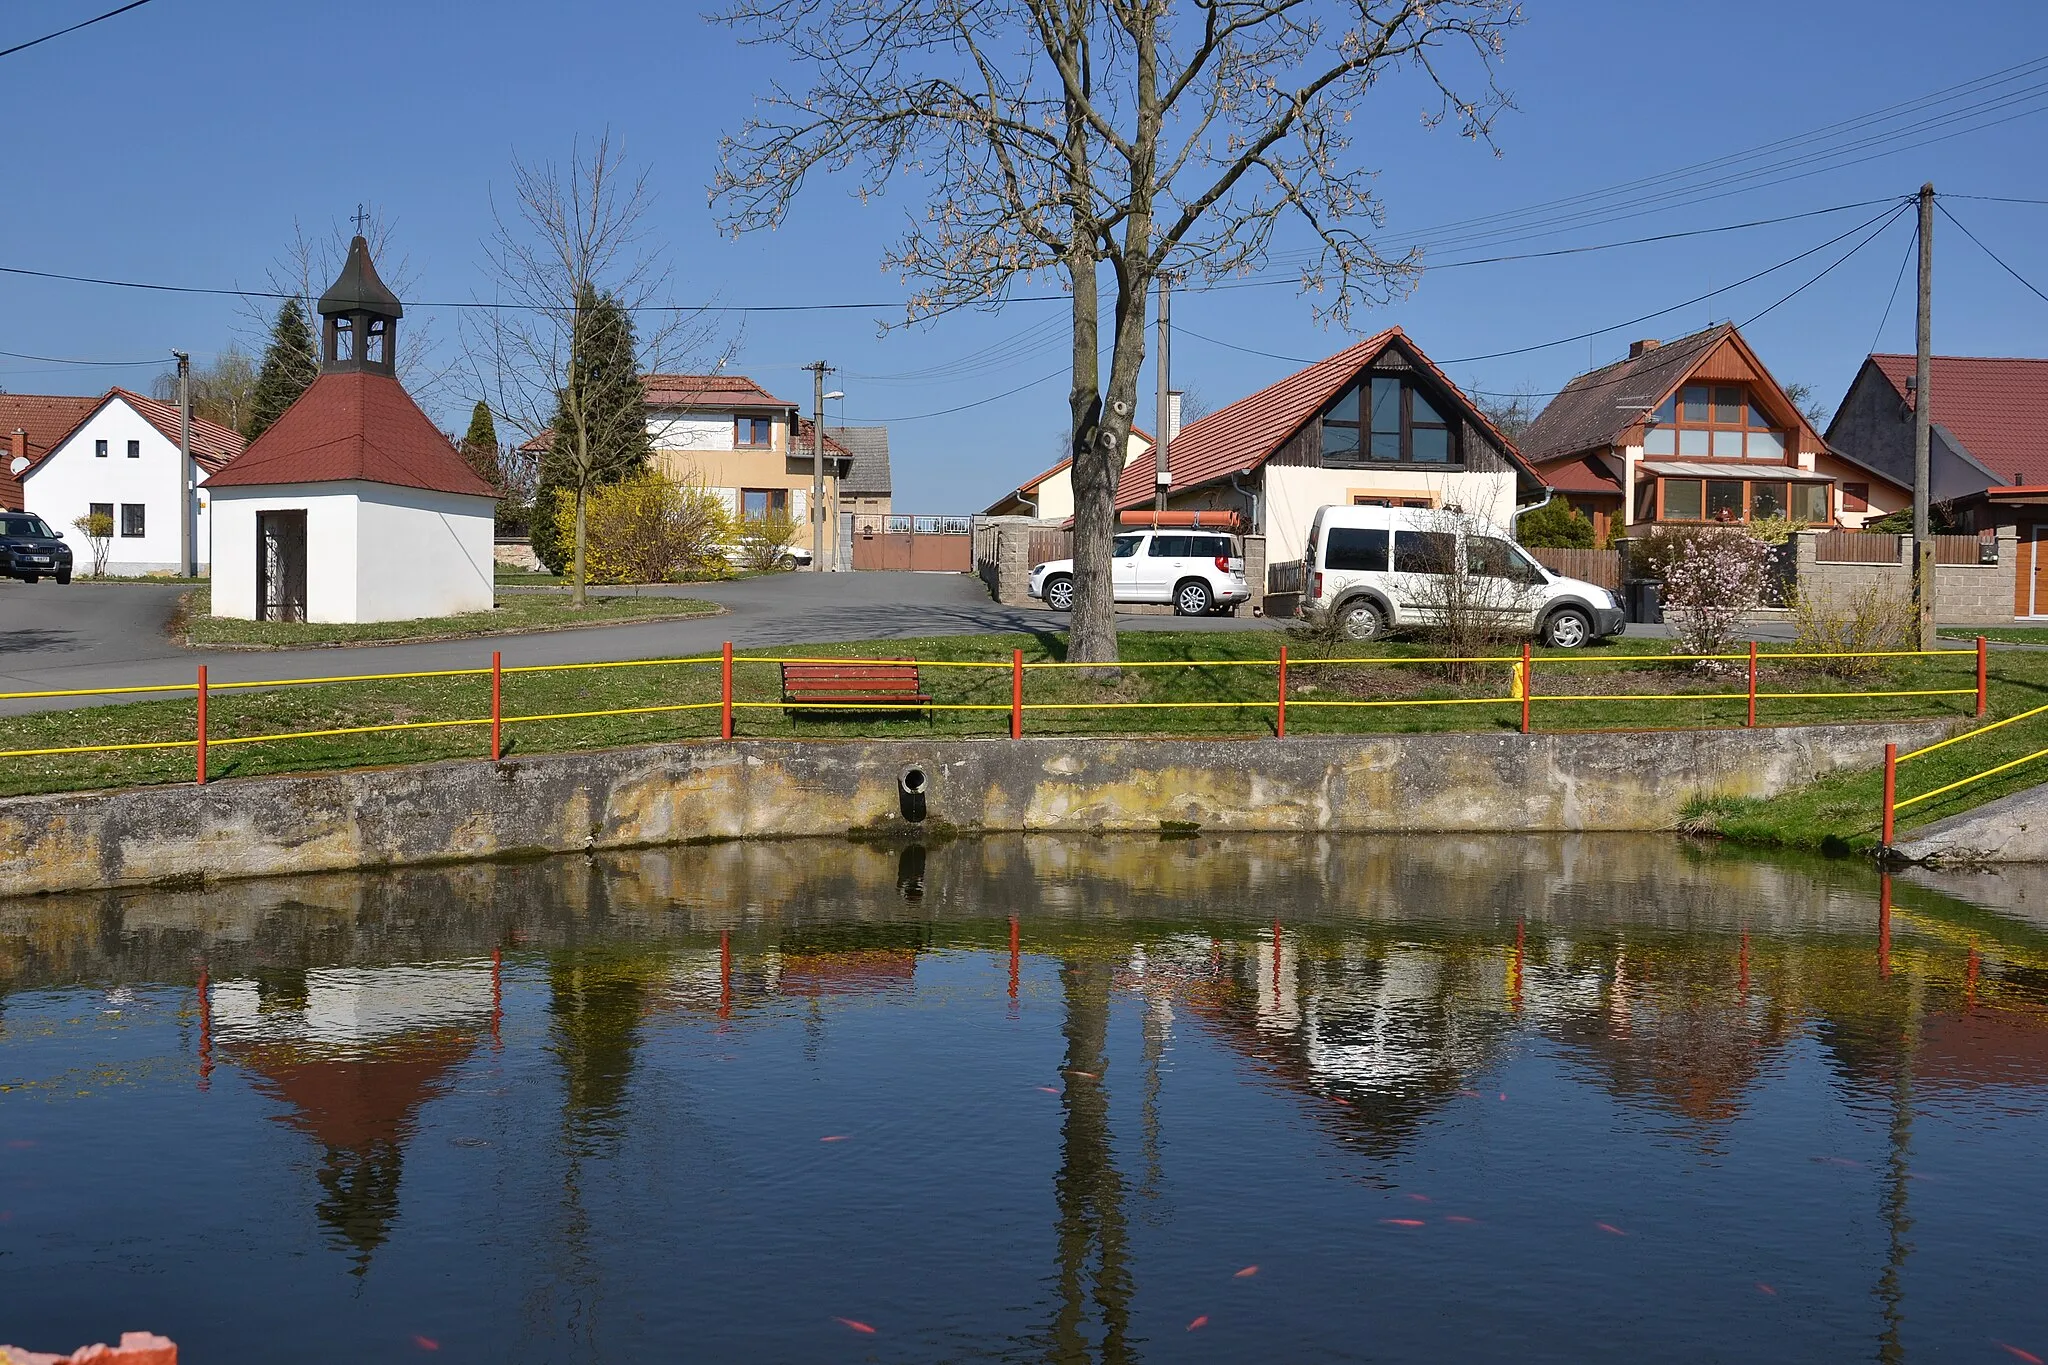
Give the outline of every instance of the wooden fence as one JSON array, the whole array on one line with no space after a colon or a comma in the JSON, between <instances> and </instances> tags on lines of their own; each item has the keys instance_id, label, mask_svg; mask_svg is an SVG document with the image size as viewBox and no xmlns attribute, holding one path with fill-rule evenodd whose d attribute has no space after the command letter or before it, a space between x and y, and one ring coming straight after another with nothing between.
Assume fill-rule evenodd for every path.
<instances>
[{"instance_id":1,"label":"wooden fence","mask_svg":"<svg viewBox=\"0 0 2048 1365\"><path fill-rule=\"evenodd\" d=\"M1563 576L1581 580L1603 588L1618 589L1621 583L1621 557L1619 551L1569 548L1548 548L1526 547L1530 555L1546 568Z\"/></svg>"},{"instance_id":2,"label":"wooden fence","mask_svg":"<svg viewBox=\"0 0 2048 1365\"><path fill-rule=\"evenodd\" d=\"M1815 549L1815 562L1830 563L1891 565L1901 563L1901 557L1907 550L1907 537L1898 534L1835 530L1819 534ZM1996 534L1950 534L1933 536L1936 562L1941 565L1976 566L1997 563Z\"/></svg>"}]
</instances>

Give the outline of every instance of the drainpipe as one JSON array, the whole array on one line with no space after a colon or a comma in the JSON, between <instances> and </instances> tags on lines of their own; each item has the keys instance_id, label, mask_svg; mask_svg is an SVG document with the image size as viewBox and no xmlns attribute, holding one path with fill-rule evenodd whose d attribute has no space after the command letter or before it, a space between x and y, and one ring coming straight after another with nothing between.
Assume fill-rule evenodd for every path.
<instances>
[{"instance_id":1,"label":"drainpipe","mask_svg":"<svg viewBox=\"0 0 2048 1365\"><path fill-rule=\"evenodd\" d=\"M1233 490L1248 503L1251 509L1251 530L1253 534L1263 534L1262 499L1258 493L1247 489L1239 483L1240 475L1233 472L1229 477Z\"/></svg>"}]
</instances>

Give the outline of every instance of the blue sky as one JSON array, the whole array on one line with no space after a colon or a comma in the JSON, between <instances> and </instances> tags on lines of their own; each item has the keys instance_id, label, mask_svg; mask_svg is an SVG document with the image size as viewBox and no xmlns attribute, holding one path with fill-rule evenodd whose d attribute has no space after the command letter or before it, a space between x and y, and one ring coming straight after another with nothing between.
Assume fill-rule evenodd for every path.
<instances>
[{"instance_id":1,"label":"blue sky","mask_svg":"<svg viewBox=\"0 0 2048 1365\"><path fill-rule=\"evenodd\" d=\"M488 297L479 248L513 157L562 156L575 137L609 126L652 171L676 297L773 304L900 298L905 289L878 264L916 198L857 200L849 183L817 182L783 229L734 241L715 232L706 199L720 132L736 129L771 76L802 77L769 51L743 48L695 7L629 0L568 5L527 0L279 4L272 0L154 0L136 11L0 61L0 266L198 285L257 285L297 220L324 230L369 199L386 213L428 300ZM1786 182L1612 213L1539 237L1523 212L1507 239L1459 248L1422 229L1658 176L2048 55L2048 7L2037 0L1980 0L1932 13L1905 0L1730 0L1711 8L1652 0L1528 0L1500 71L1518 106L1497 125L1498 154L1419 125L1420 91L1395 80L1355 113L1356 156L1378 170L1390 243L1430 236L1435 261L1579 245L1768 218L1908 192L1930 177L1946 193L2048 199L2048 71L1999 90L2044 92L1924 135L2018 113L1999 125L1832 169L1790 166ZM889 422L900 511L974 511L1055 459L1066 417L1060 377L1004 394L1062 369L1061 303L1025 303L877 335L899 312L752 314L733 368L808 406L808 360L838 365L836 419ZM1517 349L1621 322L1723 286L1867 221L1878 207L1753 229L1569 257L1435 271L1404 301L1354 318L1360 333L1397 323L1442 361ZM234 302L0 276L0 350L61 358L150 362L134 368L55 366L0 356L0 386L14 392L94 392L115 381L146 388L167 348L217 353L241 325ZM1867 350L1912 347L1911 274L1877 332L1908 244L1904 220L1748 330L1776 374L1835 402ZM1286 285L1177 295L1174 380L1218 407L1296 368L1201 337L1281 356L1319 358L1351 338L1315 323L1310 302ZM1943 220L1937 227L1936 347L1948 353L2048 355L2048 303L2032 296ZM1449 365L1458 382L1487 392L1547 391L1641 336L1675 336L1721 318L1748 319L1811 277L1859 238L1656 321L1520 355ZM1950 208L2024 277L2048 291L2048 207L1955 199ZM0 8L0 48L112 8L110 0L10 0ZM452 319L433 327L441 345L457 341ZM458 426L453 397L435 414Z\"/></svg>"}]
</instances>

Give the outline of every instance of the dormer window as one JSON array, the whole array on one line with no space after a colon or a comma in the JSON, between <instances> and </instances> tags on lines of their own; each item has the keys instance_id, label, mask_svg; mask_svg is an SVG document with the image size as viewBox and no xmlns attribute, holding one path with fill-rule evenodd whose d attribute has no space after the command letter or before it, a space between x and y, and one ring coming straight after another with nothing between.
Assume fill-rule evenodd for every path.
<instances>
[{"instance_id":1,"label":"dormer window","mask_svg":"<svg viewBox=\"0 0 2048 1365\"><path fill-rule=\"evenodd\" d=\"M1788 443L1787 433L1775 428L1742 386L1687 384L1657 407L1643 438L1645 456L1697 459L1742 459L1784 462Z\"/></svg>"},{"instance_id":2,"label":"dormer window","mask_svg":"<svg viewBox=\"0 0 2048 1365\"><path fill-rule=\"evenodd\" d=\"M1367 375L1341 393L1325 412L1322 421L1322 464L1332 467L1393 463L1452 465L1462 463L1455 424L1438 404L1411 380L1395 375Z\"/></svg>"},{"instance_id":3,"label":"dormer window","mask_svg":"<svg viewBox=\"0 0 2048 1365\"><path fill-rule=\"evenodd\" d=\"M734 446L739 449L763 449L773 447L773 418L749 417L737 417L735 421Z\"/></svg>"}]
</instances>

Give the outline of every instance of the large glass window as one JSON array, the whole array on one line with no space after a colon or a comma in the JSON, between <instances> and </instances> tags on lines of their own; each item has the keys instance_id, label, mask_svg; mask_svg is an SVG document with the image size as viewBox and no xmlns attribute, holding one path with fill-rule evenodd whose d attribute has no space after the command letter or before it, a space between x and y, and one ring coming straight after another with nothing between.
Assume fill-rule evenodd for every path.
<instances>
[{"instance_id":1,"label":"large glass window","mask_svg":"<svg viewBox=\"0 0 2048 1365\"><path fill-rule=\"evenodd\" d=\"M1400 530L1396 532L1394 544L1394 567L1396 572L1445 574L1451 570L1456 552L1456 536L1450 533Z\"/></svg>"},{"instance_id":2,"label":"large glass window","mask_svg":"<svg viewBox=\"0 0 2048 1365\"><path fill-rule=\"evenodd\" d=\"M1777 482L1758 482L1750 484L1750 518L1754 520L1760 518L1785 515L1786 509L1786 484Z\"/></svg>"},{"instance_id":3,"label":"large glass window","mask_svg":"<svg viewBox=\"0 0 2048 1365\"><path fill-rule=\"evenodd\" d=\"M1645 428L1643 450L1650 457L1670 457L1785 461L1788 433L1774 428L1743 386L1687 384L1655 409Z\"/></svg>"},{"instance_id":4,"label":"large glass window","mask_svg":"<svg viewBox=\"0 0 2048 1365\"><path fill-rule=\"evenodd\" d=\"M1712 480L1706 483L1707 501L1706 516L1708 520L1723 521L1739 521L1743 519L1744 501L1744 484L1739 481Z\"/></svg>"},{"instance_id":5,"label":"large glass window","mask_svg":"<svg viewBox=\"0 0 2048 1365\"><path fill-rule=\"evenodd\" d=\"M1663 485L1663 498L1662 517L1666 520L1693 521L1701 520L1704 515L1703 486L1700 480L1664 480Z\"/></svg>"},{"instance_id":6,"label":"large glass window","mask_svg":"<svg viewBox=\"0 0 2048 1365\"><path fill-rule=\"evenodd\" d=\"M1350 466L1368 463L1413 463L1444 465L1460 463L1456 421L1411 379L1389 375L1369 375L1340 394L1325 411L1322 420L1322 450L1324 466Z\"/></svg>"},{"instance_id":7,"label":"large glass window","mask_svg":"<svg viewBox=\"0 0 2048 1365\"><path fill-rule=\"evenodd\" d=\"M1389 533L1386 529L1354 528L1331 528L1328 537L1325 567L1330 570L1365 571L1385 571L1388 565Z\"/></svg>"},{"instance_id":8,"label":"large glass window","mask_svg":"<svg viewBox=\"0 0 2048 1365\"><path fill-rule=\"evenodd\" d=\"M1830 521L1829 510L1828 485L1820 483L1791 484L1790 514L1794 519L1814 524L1824 524Z\"/></svg>"}]
</instances>

